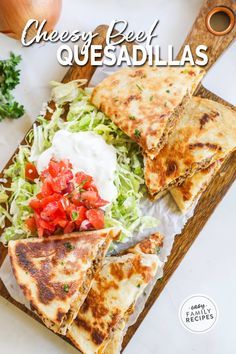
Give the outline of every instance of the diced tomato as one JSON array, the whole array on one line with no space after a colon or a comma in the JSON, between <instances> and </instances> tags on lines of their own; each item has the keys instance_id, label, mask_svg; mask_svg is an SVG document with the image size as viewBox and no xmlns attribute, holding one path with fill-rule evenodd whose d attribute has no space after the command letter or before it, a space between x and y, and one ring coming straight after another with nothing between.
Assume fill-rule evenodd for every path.
<instances>
[{"instance_id":1,"label":"diced tomato","mask_svg":"<svg viewBox=\"0 0 236 354\"><path fill-rule=\"evenodd\" d=\"M61 193L63 190L67 188L67 181L66 176L62 175L63 176L59 176L53 179L52 183L51 187L52 186L53 191L57 193Z\"/></svg>"},{"instance_id":2,"label":"diced tomato","mask_svg":"<svg viewBox=\"0 0 236 354\"><path fill-rule=\"evenodd\" d=\"M93 191L97 193L98 193L98 190L96 186L92 184L90 184L87 188L83 188L87 191Z\"/></svg>"},{"instance_id":3,"label":"diced tomato","mask_svg":"<svg viewBox=\"0 0 236 354\"><path fill-rule=\"evenodd\" d=\"M39 212L42 208L42 206L41 201L36 198L32 199L31 199L29 203L29 205L34 211Z\"/></svg>"},{"instance_id":4,"label":"diced tomato","mask_svg":"<svg viewBox=\"0 0 236 354\"><path fill-rule=\"evenodd\" d=\"M40 218L39 219L39 227L40 227L51 232L54 232L55 230L55 226L51 224L51 223L44 220Z\"/></svg>"},{"instance_id":5,"label":"diced tomato","mask_svg":"<svg viewBox=\"0 0 236 354\"><path fill-rule=\"evenodd\" d=\"M37 228L36 225L35 219L33 215L32 217L29 217L28 220L27 218L25 222L28 229L33 233L35 232Z\"/></svg>"},{"instance_id":6,"label":"diced tomato","mask_svg":"<svg viewBox=\"0 0 236 354\"><path fill-rule=\"evenodd\" d=\"M64 229L68 223L69 222L65 219L61 219L59 218L55 220L57 221L56 224L54 220L55 225L59 225L60 227Z\"/></svg>"},{"instance_id":7,"label":"diced tomato","mask_svg":"<svg viewBox=\"0 0 236 354\"><path fill-rule=\"evenodd\" d=\"M91 206L93 206L96 201L98 200L98 196L97 192L91 191L84 191L86 192L82 192L80 197L82 201L87 203Z\"/></svg>"},{"instance_id":8,"label":"diced tomato","mask_svg":"<svg viewBox=\"0 0 236 354\"><path fill-rule=\"evenodd\" d=\"M30 181L34 181L35 179L39 177L37 170L34 164L28 162L27 164L26 162L25 169L25 178Z\"/></svg>"},{"instance_id":9,"label":"diced tomato","mask_svg":"<svg viewBox=\"0 0 236 354\"><path fill-rule=\"evenodd\" d=\"M53 177L57 177L60 171L60 167L59 163L55 161L52 158L49 163L49 165L48 170L51 176Z\"/></svg>"},{"instance_id":10,"label":"diced tomato","mask_svg":"<svg viewBox=\"0 0 236 354\"><path fill-rule=\"evenodd\" d=\"M94 208L98 208L104 206L108 204L108 202L104 200L99 196L97 192L93 191L86 191L82 193L81 192L80 200L84 202L87 207Z\"/></svg>"},{"instance_id":11,"label":"diced tomato","mask_svg":"<svg viewBox=\"0 0 236 354\"><path fill-rule=\"evenodd\" d=\"M42 180L44 182L47 178L51 177L51 176L48 169L44 170L40 175L41 182Z\"/></svg>"},{"instance_id":12,"label":"diced tomato","mask_svg":"<svg viewBox=\"0 0 236 354\"><path fill-rule=\"evenodd\" d=\"M77 183L80 187L85 189L90 186L90 185L93 180L93 178L92 177L88 175L83 172L78 172L75 174L75 178Z\"/></svg>"},{"instance_id":13,"label":"diced tomato","mask_svg":"<svg viewBox=\"0 0 236 354\"><path fill-rule=\"evenodd\" d=\"M47 206L46 205L53 202L60 201L61 197L60 194L52 193L54 194L45 197L41 200L41 204L43 208Z\"/></svg>"},{"instance_id":14,"label":"diced tomato","mask_svg":"<svg viewBox=\"0 0 236 354\"><path fill-rule=\"evenodd\" d=\"M64 195L65 194L71 194L72 193L74 189L74 185L73 182L69 182L67 185L67 187L62 191Z\"/></svg>"},{"instance_id":15,"label":"diced tomato","mask_svg":"<svg viewBox=\"0 0 236 354\"><path fill-rule=\"evenodd\" d=\"M38 227L38 229L37 227L38 235L41 239L44 235L44 229L40 227Z\"/></svg>"},{"instance_id":16,"label":"diced tomato","mask_svg":"<svg viewBox=\"0 0 236 354\"><path fill-rule=\"evenodd\" d=\"M51 182L47 180L46 179L43 183L41 192L43 197L46 197L54 193L54 191L52 187Z\"/></svg>"},{"instance_id":17,"label":"diced tomato","mask_svg":"<svg viewBox=\"0 0 236 354\"><path fill-rule=\"evenodd\" d=\"M64 233L70 233L74 231L75 229L75 223L71 221L69 221L65 227L64 229Z\"/></svg>"},{"instance_id":18,"label":"diced tomato","mask_svg":"<svg viewBox=\"0 0 236 354\"><path fill-rule=\"evenodd\" d=\"M62 160L58 162L58 163L60 167L60 172L63 172L67 170L71 170L72 169L72 165L68 159L64 160Z\"/></svg>"},{"instance_id":19,"label":"diced tomato","mask_svg":"<svg viewBox=\"0 0 236 354\"><path fill-rule=\"evenodd\" d=\"M77 218L74 220L77 226L80 226L81 224L85 219L86 218L86 214L87 208L83 206L78 207L76 208Z\"/></svg>"},{"instance_id":20,"label":"diced tomato","mask_svg":"<svg viewBox=\"0 0 236 354\"><path fill-rule=\"evenodd\" d=\"M97 201L94 203L94 207L99 208L104 206L108 204L109 202L99 197Z\"/></svg>"},{"instance_id":21,"label":"diced tomato","mask_svg":"<svg viewBox=\"0 0 236 354\"><path fill-rule=\"evenodd\" d=\"M86 212L86 216L89 222L93 225L95 229L100 229L104 228L104 215L103 211L102 211L98 209L91 209Z\"/></svg>"},{"instance_id":22,"label":"diced tomato","mask_svg":"<svg viewBox=\"0 0 236 354\"><path fill-rule=\"evenodd\" d=\"M77 206L81 206L84 204L81 202L80 195L79 193L73 193L71 200L72 203Z\"/></svg>"},{"instance_id":23,"label":"diced tomato","mask_svg":"<svg viewBox=\"0 0 236 354\"><path fill-rule=\"evenodd\" d=\"M42 193L38 193L36 196L39 200L43 199L43 197Z\"/></svg>"},{"instance_id":24,"label":"diced tomato","mask_svg":"<svg viewBox=\"0 0 236 354\"><path fill-rule=\"evenodd\" d=\"M35 215L34 215L37 228L38 236L42 238L44 235L44 229L41 225L40 227L39 219L40 221L40 217L36 212Z\"/></svg>"},{"instance_id":25,"label":"diced tomato","mask_svg":"<svg viewBox=\"0 0 236 354\"><path fill-rule=\"evenodd\" d=\"M52 202L51 202L47 204L43 210L40 215L42 219L47 221L51 220L57 211L58 209L58 202L56 201Z\"/></svg>"},{"instance_id":26,"label":"diced tomato","mask_svg":"<svg viewBox=\"0 0 236 354\"><path fill-rule=\"evenodd\" d=\"M64 233L69 233L75 230L84 230L99 229L104 227L104 213L99 208L108 203L100 197L97 189L93 182L93 178L83 172L76 172L75 179L72 170L72 166L68 160L60 161L51 160L47 169L42 172L40 176L42 183L42 187L40 193L30 201L29 205L34 211L34 217L26 221L26 225L31 229L36 228L38 233L39 237L46 237L58 231L64 231Z\"/></svg>"},{"instance_id":27,"label":"diced tomato","mask_svg":"<svg viewBox=\"0 0 236 354\"><path fill-rule=\"evenodd\" d=\"M59 206L59 210L63 211L67 211L70 206L70 202L68 198L64 196L63 195L60 199L58 206Z\"/></svg>"},{"instance_id":28,"label":"diced tomato","mask_svg":"<svg viewBox=\"0 0 236 354\"><path fill-rule=\"evenodd\" d=\"M63 174L66 178L67 183L69 183L73 178L74 177L72 172L73 171L69 170L63 173Z\"/></svg>"}]
</instances>

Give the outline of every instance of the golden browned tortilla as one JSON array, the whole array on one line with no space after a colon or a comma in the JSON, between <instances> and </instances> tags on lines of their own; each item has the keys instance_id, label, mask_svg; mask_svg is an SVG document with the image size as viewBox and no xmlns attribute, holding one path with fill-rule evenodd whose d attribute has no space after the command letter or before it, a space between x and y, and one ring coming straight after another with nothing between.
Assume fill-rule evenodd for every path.
<instances>
[{"instance_id":1,"label":"golden browned tortilla","mask_svg":"<svg viewBox=\"0 0 236 354\"><path fill-rule=\"evenodd\" d=\"M213 163L207 168L196 173L191 177L187 178L182 184L171 189L170 192L177 205L182 213L186 213L190 209L194 202L205 190L209 184L212 178L222 165L223 160L218 160Z\"/></svg>"},{"instance_id":2,"label":"golden browned tortilla","mask_svg":"<svg viewBox=\"0 0 236 354\"><path fill-rule=\"evenodd\" d=\"M112 229L103 229L105 230L75 233L44 238L32 238L14 241L10 241L8 250L12 266L17 282L23 291L32 308L49 328L56 332L65 334L69 326L77 314L90 288L92 280L97 270L100 269L102 261L109 246L112 238L117 236L119 231Z\"/></svg>"},{"instance_id":3,"label":"golden browned tortilla","mask_svg":"<svg viewBox=\"0 0 236 354\"><path fill-rule=\"evenodd\" d=\"M124 327L128 320L138 298L143 292L146 287L154 277L160 262L156 254L157 249L162 245L162 238L158 233L147 240L142 242L128 251L123 256L106 257L102 269L96 276L89 293L76 318L68 332L68 336L80 351L85 354L93 354L97 353L101 354L116 353L121 340Z\"/></svg>"},{"instance_id":4,"label":"golden browned tortilla","mask_svg":"<svg viewBox=\"0 0 236 354\"><path fill-rule=\"evenodd\" d=\"M194 97L189 102L185 109L184 113L178 122L174 131L170 137L167 143L154 160L147 157L144 158L145 172L145 179L150 195L155 199L162 195L162 193L171 188L182 183L187 177L191 176L198 171L206 168L215 161L224 157L236 148L236 112L221 104L211 100Z\"/></svg>"},{"instance_id":5,"label":"golden browned tortilla","mask_svg":"<svg viewBox=\"0 0 236 354\"><path fill-rule=\"evenodd\" d=\"M153 67L145 66L141 68L127 68L120 70L103 80L93 91L91 101L94 105L108 116L118 127L139 144L142 148L150 157L154 157L166 142L170 133L173 129L179 116L183 109L186 102L195 89L203 75L203 70L197 67Z\"/></svg>"}]
</instances>

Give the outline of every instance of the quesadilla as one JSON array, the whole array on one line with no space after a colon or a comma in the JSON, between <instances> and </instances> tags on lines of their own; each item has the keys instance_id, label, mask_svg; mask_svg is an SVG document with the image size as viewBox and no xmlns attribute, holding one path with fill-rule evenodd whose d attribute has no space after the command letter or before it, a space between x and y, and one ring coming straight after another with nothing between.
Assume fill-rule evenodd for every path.
<instances>
[{"instance_id":1,"label":"quesadilla","mask_svg":"<svg viewBox=\"0 0 236 354\"><path fill-rule=\"evenodd\" d=\"M200 171L196 173L191 177L187 178L180 186L175 187L170 190L170 192L177 205L182 213L186 213L197 199L200 195L206 189L210 182L212 178L220 168L222 164L223 160L218 160L212 164L206 169Z\"/></svg>"},{"instance_id":2,"label":"quesadilla","mask_svg":"<svg viewBox=\"0 0 236 354\"><path fill-rule=\"evenodd\" d=\"M112 335L106 346L104 352L103 350L102 354L118 354L121 352L123 339L124 337L124 332L126 324L126 323L125 319L124 319L120 321L117 327L112 334Z\"/></svg>"},{"instance_id":3,"label":"quesadilla","mask_svg":"<svg viewBox=\"0 0 236 354\"><path fill-rule=\"evenodd\" d=\"M184 180L200 170L205 169L211 164L217 160L223 158L236 148L236 112L221 104L211 100L194 97L189 102L185 109L184 114L178 122L174 131L170 137L167 143L154 160L144 156L145 174L145 180L150 194L152 198L156 199L169 189L177 185L180 185Z\"/></svg>"},{"instance_id":4,"label":"quesadilla","mask_svg":"<svg viewBox=\"0 0 236 354\"><path fill-rule=\"evenodd\" d=\"M92 280L97 270L99 270L103 259L110 244L111 239L117 236L119 231L112 229L104 229L104 230L74 233L65 235L53 236L46 238L31 238L9 242L9 246L8 250L16 280L30 304L32 309L36 312L46 325L55 332L65 334L69 326L77 314L90 288Z\"/></svg>"},{"instance_id":5,"label":"quesadilla","mask_svg":"<svg viewBox=\"0 0 236 354\"><path fill-rule=\"evenodd\" d=\"M78 349L85 354L93 354L97 353L101 354L110 353L107 348L114 350L119 344L124 327L134 309L135 303L146 287L154 277L158 268L161 264L158 257L155 253L162 243L162 237L158 234L151 237L149 241L140 243L125 254L121 256L106 257L102 269L95 277L88 295L77 316L70 328L67 335ZM143 251L151 251L152 253L146 253ZM113 339L117 342L112 344Z\"/></svg>"},{"instance_id":6,"label":"quesadilla","mask_svg":"<svg viewBox=\"0 0 236 354\"><path fill-rule=\"evenodd\" d=\"M197 67L153 67L145 66L141 68L126 68L118 71L108 77L99 84L93 91L91 101L94 105L108 116L119 128L140 145L147 155L153 158L165 144L171 131L172 131L179 116L182 112L186 102L197 86L203 75L203 70Z\"/></svg>"}]
</instances>

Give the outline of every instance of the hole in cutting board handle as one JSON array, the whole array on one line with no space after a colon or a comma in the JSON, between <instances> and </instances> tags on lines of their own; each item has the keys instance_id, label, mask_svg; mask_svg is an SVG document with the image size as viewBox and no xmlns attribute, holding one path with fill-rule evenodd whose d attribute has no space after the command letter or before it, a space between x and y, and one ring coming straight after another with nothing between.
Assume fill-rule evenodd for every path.
<instances>
[{"instance_id":1,"label":"hole in cutting board handle","mask_svg":"<svg viewBox=\"0 0 236 354\"><path fill-rule=\"evenodd\" d=\"M206 21L206 26L209 31L213 34L218 36L222 36L227 34L234 28L235 22L235 17L234 13L230 8L222 6L219 6L214 8L207 14Z\"/></svg>"}]
</instances>

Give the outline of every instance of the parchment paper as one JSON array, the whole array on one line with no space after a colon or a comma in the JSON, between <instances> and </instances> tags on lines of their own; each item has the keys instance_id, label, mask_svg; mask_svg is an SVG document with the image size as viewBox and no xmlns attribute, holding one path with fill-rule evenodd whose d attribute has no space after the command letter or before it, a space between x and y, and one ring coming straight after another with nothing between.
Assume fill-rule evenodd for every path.
<instances>
[{"instance_id":1,"label":"parchment paper","mask_svg":"<svg viewBox=\"0 0 236 354\"><path fill-rule=\"evenodd\" d=\"M144 230L142 233L136 234L130 240L116 247L116 252L118 253L141 240L151 233L158 231L164 235L164 245L159 254L160 266L155 278L147 287L143 295L139 298L134 312L132 315L124 332L125 333L128 327L134 323L144 307L147 299L157 280L163 276L163 265L167 260L172 248L175 236L181 233L181 231L189 218L192 217L196 203L189 212L184 215L179 211L174 201L169 193L168 193L159 200L153 203L148 200L143 200L142 205L142 210L144 215L148 215L156 217L159 221L159 225L154 229ZM21 290L16 282L13 274L8 256L7 256L0 270L0 277L6 287L12 298L29 308L30 308L29 304L26 300ZM102 66L97 69L90 83L91 87L95 86L108 75L121 68L115 67L104 67Z\"/></svg>"}]
</instances>

